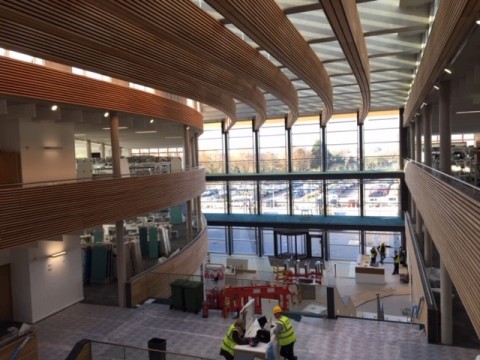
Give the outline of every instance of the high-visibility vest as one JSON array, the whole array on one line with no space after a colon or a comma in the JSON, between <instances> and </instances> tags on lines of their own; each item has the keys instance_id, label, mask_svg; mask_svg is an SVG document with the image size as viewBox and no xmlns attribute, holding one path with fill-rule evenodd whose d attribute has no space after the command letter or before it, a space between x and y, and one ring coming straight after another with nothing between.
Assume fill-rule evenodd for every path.
<instances>
[{"instance_id":1,"label":"high-visibility vest","mask_svg":"<svg viewBox=\"0 0 480 360\"><path fill-rule=\"evenodd\" d=\"M226 335L223 340L223 344L222 342L221 348L229 353L233 356L234 356L234 348L237 344L236 343L233 339L233 332L235 329L235 324L232 324L229 328Z\"/></svg>"},{"instance_id":2,"label":"high-visibility vest","mask_svg":"<svg viewBox=\"0 0 480 360\"><path fill-rule=\"evenodd\" d=\"M286 316L281 316L278 320L282 325L283 329L278 335L278 342L280 346L284 346L288 345L292 343L296 340L296 336L290 321Z\"/></svg>"},{"instance_id":3,"label":"high-visibility vest","mask_svg":"<svg viewBox=\"0 0 480 360\"><path fill-rule=\"evenodd\" d=\"M397 254L394 258L394 263L398 263L399 265L400 261L400 258Z\"/></svg>"}]
</instances>

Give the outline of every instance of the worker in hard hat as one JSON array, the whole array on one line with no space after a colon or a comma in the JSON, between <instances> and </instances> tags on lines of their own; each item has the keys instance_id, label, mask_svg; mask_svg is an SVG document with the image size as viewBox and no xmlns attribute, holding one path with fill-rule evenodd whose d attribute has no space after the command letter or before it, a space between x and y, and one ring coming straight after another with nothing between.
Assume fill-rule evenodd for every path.
<instances>
[{"instance_id":1,"label":"worker in hard hat","mask_svg":"<svg viewBox=\"0 0 480 360\"><path fill-rule=\"evenodd\" d=\"M273 313L276 320L276 326L274 332L278 340L278 344L280 345L280 354L284 359L289 360L295 360L298 358L294 354L294 344L296 340L296 336L293 328L289 318L283 315L283 309L279 306L273 306Z\"/></svg>"},{"instance_id":2,"label":"worker in hard hat","mask_svg":"<svg viewBox=\"0 0 480 360\"><path fill-rule=\"evenodd\" d=\"M242 345L248 344L250 339L245 337L244 338L245 330L245 326L244 322L242 318L237 318L236 320L229 328L221 346L220 355L224 356L226 360L234 360L234 348L237 344Z\"/></svg>"}]
</instances>

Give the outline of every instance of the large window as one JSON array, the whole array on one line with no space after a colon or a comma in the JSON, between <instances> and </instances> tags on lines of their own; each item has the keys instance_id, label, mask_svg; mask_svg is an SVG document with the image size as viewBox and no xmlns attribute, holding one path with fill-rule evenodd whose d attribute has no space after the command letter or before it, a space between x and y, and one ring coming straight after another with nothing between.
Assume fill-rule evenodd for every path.
<instances>
[{"instance_id":1,"label":"large window","mask_svg":"<svg viewBox=\"0 0 480 360\"><path fill-rule=\"evenodd\" d=\"M353 114L347 115L335 116L330 119L326 127L327 161L327 171L354 171L359 170L358 132L357 119Z\"/></svg>"},{"instance_id":2,"label":"large window","mask_svg":"<svg viewBox=\"0 0 480 360\"><path fill-rule=\"evenodd\" d=\"M323 215L323 181L315 181L292 181L293 211L293 215Z\"/></svg>"},{"instance_id":3,"label":"large window","mask_svg":"<svg viewBox=\"0 0 480 360\"><path fill-rule=\"evenodd\" d=\"M286 134L284 122L284 119L267 120L262 126L259 132L259 146L260 168L260 172L264 173L283 172L287 172L287 157Z\"/></svg>"},{"instance_id":4,"label":"large window","mask_svg":"<svg viewBox=\"0 0 480 360\"><path fill-rule=\"evenodd\" d=\"M377 179L375 180L364 180L364 213L368 216L400 216L400 181L397 179Z\"/></svg>"},{"instance_id":5,"label":"large window","mask_svg":"<svg viewBox=\"0 0 480 360\"><path fill-rule=\"evenodd\" d=\"M354 179L347 180L327 180L327 214L337 216L356 216L360 215L359 198L359 181Z\"/></svg>"},{"instance_id":6,"label":"large window","mask_svg":"<svg viewBox=\"0 0 480 360\"><path fill-rule=\"evenodd\" d=\"M288 214L288 182L284 181L260 181L261 211L262 214Z\"/></svg>"},{"instance_id":7,"label":"large window","mask_svg":"<svg viewBox=\"0 0 480 360\"><path fill-rule=\"evenodd\" d=\"M389 112L372 112L365 121L363 126L364 134L364 152L365 170L398 170L400 167L400 143L399 138L400 134L399 125L399 116L398 111L391 111Z\"/></svg>"},{"instance_id":8,"label":"large window","mask_svg":"<svg viewBox=\"0 0 480 360\"><path fill-rule=\"evenodd\" d=\"M217 226L208 226L208 251L214 253L220 253L224 254L227 253L226 241L227 237L227 227Z\"/></svg>"},{"instance_id":9,"label":"large window","mask_svg":"<svg viewBox=\"0 0 480 360\"><path fill-rule=\"evenodd\" d=\"M255 214L257 206L256 199L256 182L252 181L246 181L242 182L230 182L230 195L231 213L250 214Z\"/></svg>"},{"instance_id":10,"label":"large window","mask_svg":"<svg viewBox=\"0 0 480 360\"><path fill-rule=\"evenodd\" d=\"M202 208L202 212L207 213L226 213L226 182L210 182L206 184L206 189L202 195L202 199L201 204Z\"/></svg>"},{"instance_id":11,"label":"large window","mask_svg":"<svg viewBox=\"0 0 480 360\"><path fill-rule=\"evenodd\" d=\"M228 133L229 153L229 173L255 173L255 166L254 141L254 137L252 129L252 121L240 121L235 123Z\"/></svg>"},{"instance_id":12,"label":"large window","mask_svg":"<svg viewBox=\"0 0 480 360\"><path fill-rule=\"evenodd\" d=\"M335 260L344 260L357 261L357 258L360 252L360 231L328 231L328 238L330 259Z\"/></svg>"},{"instance_id":13,"label":"large window","mask_svg":"<svg viewBox=\"0 0 480 360\"><path fill-rule=\"evenodd\" d=\"M364 250L365 254L369 254L372 247L376 248L382 243L384 243L386 247L386 257L384 262L392 263L393 261L394 251L398 251L401 246L401 233L397 232L383 232L365 231L365 248Z\"/></svg>"},{"instance_id":14,"label":"large window","mask_svg":"<svg viewBox=\"0 0 480 360\"><path fill-rule=\"evenodd\" d=\"M257 228L253 227L232 227L233 247L233 254L253 255L257 254L257 238L256 236L257 232Z\"/></svg>"},{"instance_id":15,"label":"large window","mask_svg":"<svg viewBox=\"0 0 480 360\"><path fill-rule=\"evenodd\" d=\"M322 157L321 134L321 130L319 116L313 117L304 117L297 120L291 130L291 144L292 170L295 172L301 172L313 170L320 171L322 170Z\"/></svg>"},{"instance_id":16,"label":"large window","mask_svg":"<svg viewBox=\"0 0 480 360\"><path fill-rule=\"evenodd\" d=\"M204 126L204 132L199 138L198 142L199 146L199 161L207 173L225 173L224 152L224 144L221 123L206 123Z\"/></svg>"}]
</instances>

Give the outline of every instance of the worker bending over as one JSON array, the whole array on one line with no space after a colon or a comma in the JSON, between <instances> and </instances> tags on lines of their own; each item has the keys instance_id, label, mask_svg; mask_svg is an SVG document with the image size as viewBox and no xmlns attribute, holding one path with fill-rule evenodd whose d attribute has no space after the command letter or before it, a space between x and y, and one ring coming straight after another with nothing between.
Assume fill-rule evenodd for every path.
<instances>
[{"instance_id":1,"label":"worker bending over","mask_svg":"<svg viewBox=\"0 0 480 360\"><path fill-rule=\"evenodd\" d=\"M273 313L277 321L274 331L278 340L278 344L280 345L280 354L284 359L289 360L295 360L298 358L294 354L294 344L296 340L296 336L293 328L291 324L290 319L283 315L281 306L273 306Z\"/></svg>"},{"instance_id":2,"label":"worker bending over","mask_svg":"<svg viewBox=\"0 0 480 360\"><path fill-rule=\"evenodd\" d=\"M245 325L243 319L238 318L229 328L221 346L220 355L224 356L226 360L234 360L234 348L237 344L240 345L244 345L249 343L249 338L244 337L245 331Z\"/></svg>"}]
</instances>

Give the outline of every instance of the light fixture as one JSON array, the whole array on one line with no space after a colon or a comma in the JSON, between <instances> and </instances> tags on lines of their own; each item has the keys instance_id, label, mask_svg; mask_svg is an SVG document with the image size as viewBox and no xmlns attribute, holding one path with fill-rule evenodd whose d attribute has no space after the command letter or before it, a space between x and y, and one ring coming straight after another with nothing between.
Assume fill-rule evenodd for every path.
<instances>
[{"instance_id":1,"label":"light fixture","mask_svg":"<svg viewBox=\"0 0 480 360\"><path fill-rule=\"evenodd\" d=\"M456 114L471 114L480 113L480 110L474 110L470 111L457 111Z\"/></svg>"},{"instance_id":2,"label":"light fixture","mask_svg":"<svg viewBox=\"0 0 480 360\"><path fill-rule=\"evenodd\" d=\"M66 254L68 252L64 251L62 251L60 252L49 255L51 256L48 256L53 258L61 256Z\"/></svg>"},{"instance_id":3,"label":"light fixture","mask_svg":"<svg viewBox=\"0 0 480 360\"><path fill-rule=\"evenodd\" d=\"M124 126L122 127L118 127L119 130L124 130L129 128L125 126ZM108 127L104 127L104 128L101 129L103 130L109 130L112 128Z\"/></svg>"},{"instance_id":4,"label":"light fixture","mask_svg":"<svg viewBox=\"0 0 480 360\"><path fill-rule=\"evenodd\" d=\"M480 19L478 19L477 21L476 19L476 24L479 25L480 25Z\"/></svg>"},{"instance_id":5,"label":"light fixture","mask_svg":"<svg viewBox=\"0 0 480 360\"><path fill-rule=\"evenodd\" d=\"M155 130L147 130L143 131L135 131L136 134L144 134L153 133L157 133L157 131Z\"/></svg>"},{"instance_id":6,"label":"light fixture","mask_svg":"<svg viewBox=\"0 0 480 360\"><path fill-rule=\"evenodd\" d=\"M64 148L60 146L59 146L44 146L43 149L48 150L60 150Z\"/></svg>"},{"instance_id":7,"label":"light fixture","mask_svg":"<svg viewBox=\"0 0 480 360\"><path fill-rule=\"evenodd\" d=\"M421 109L428 104L425 102L423 102L420 108Z\"/></svg>"},{"instance_id":8,"label":"light fixture","mask_svg":"<svg viewBox=\"0 0 480 360\"><path fill-rule=\"evenodd\" d=\"M51 110L54 111L56 111L58 108L59 107L55 104L51 106Z\"/></svg>"},{"instance_id":9,"label":"light fixture","mask_svg":"<svg viewBox=\"0 0 480 360\"><path fill-rule=\"evenodd\" d=\"M445 67L444 71L449 74L453 73L452 72L450 69L446 68Z\"/></svg>"},{"instance_id":10,"label":"light fixture","mask_svg":"<svg viewBox=\"0 0 480 360\"><path fill-rule=\"evenodd\" d=\"M152 124L154 123L154 119L150 119L149 123L150 121L150 124Z\"/></svg>"},{"instance_id":11,"label":"light fixture","mask_svg":"<svg viewBox=\"0 0 480 360\"><path fill-rule=\"evenodd\" d=\"M108 115L110 115L108 111L104 113L104 117L106 118L110 116Z\"/></svg>"},{"instance_id":12,"label":"light fixture","mask_svg":"<svg viewBox=\"0 0 480 360\"><path fill-rule=\"evenodd\" d=\"M78 133L80 134L74 134L74 136L78 136L78 137L82 136L86 136L86 134Z\"/></svg>"},{"instance_id":13,"label":"light fixture","mask_svg":"<svg viewBox=\"0 0 480 360\"><path fill-rule=\"evenodd\" d=\"M184 137L180 136L165 136L165 139L181 139Z\"/></svg>"},{"instance_id":14,"label":"light fixture","mask_svg":"<svg viewBox=\"0 0 480 360\"><path fill-rule=\"evenodd\" d=\"M435 90L439 90L439 86L435 85L433 86Z\"/></svg>"}]
</instances>

